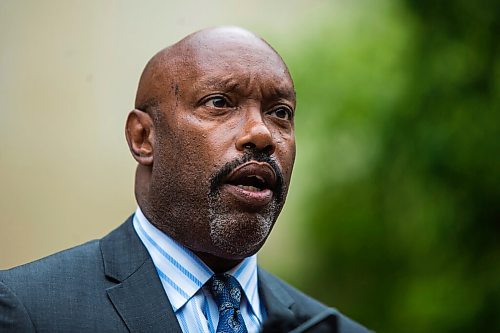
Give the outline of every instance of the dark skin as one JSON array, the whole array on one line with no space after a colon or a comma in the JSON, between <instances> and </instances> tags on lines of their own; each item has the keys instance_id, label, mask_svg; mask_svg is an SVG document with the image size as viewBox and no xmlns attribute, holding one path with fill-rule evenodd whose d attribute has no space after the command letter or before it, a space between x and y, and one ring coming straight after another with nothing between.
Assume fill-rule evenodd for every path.
<instances>
[{"instance_id":1,"label":"dark skin","mask_svg":"<svg viewBox=\"0 0 500 333\"><path fill-rule=\"evenodd\" d=\"M228 271L246 257L256 253L265 242L282 208L288 189L295 156L294 122L295 94L292 80L282 59L265 41L243 29L230 27L202 30L161 51L150 60L141 77L136 98L135 109L129 113L126 125L126 137L132 154L138 163L135 191L138 204L151 223L197 255L216 273Z\"/></svg>"}]
</instances>

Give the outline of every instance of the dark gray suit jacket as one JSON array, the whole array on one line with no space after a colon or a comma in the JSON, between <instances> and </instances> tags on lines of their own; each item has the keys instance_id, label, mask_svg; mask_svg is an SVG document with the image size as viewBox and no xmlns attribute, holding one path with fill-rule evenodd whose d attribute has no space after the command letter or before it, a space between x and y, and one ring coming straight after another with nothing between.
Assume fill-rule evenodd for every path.
<instances>
[{"instance_id":1,"label":"dark gray suit jacket","mask_svg":"<svg viewBox=\"0 0 500 333\"><path fill-rule=\"evenodd\" d=\"M129 218L125 223L100 240L95 240L76 247L10 270L0 271L0 332L177 332L181 330L149 254L138 237ZM276 325L269 331L277 331L280 324L284 332L329 309L260 268L259 270L259 289L269 317ZM360 333L369 331L334 310L330 318L342 333ZM336 328L329 328L325 330L335 332Z\"/></svg>"}]
</instances>

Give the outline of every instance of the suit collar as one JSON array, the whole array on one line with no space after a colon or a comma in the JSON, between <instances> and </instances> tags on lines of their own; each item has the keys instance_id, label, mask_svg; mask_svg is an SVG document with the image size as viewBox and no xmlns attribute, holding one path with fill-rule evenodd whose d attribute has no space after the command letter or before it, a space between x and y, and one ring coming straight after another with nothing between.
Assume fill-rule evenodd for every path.
<instances>
[{"instance_id":1,"label":"suit collar","mask_svg":"<svg viewBox=\"0 0 500 333\"><path fill-rule=\"evenodd\" d=\"M171 305L164 291L152 260L134 230L132 224L132 216L125 223L102 239L100 245L106 276L118 283L106 290L109 298L116 310L131 332L150 332L163 331L181 333L180 327Z\"/></svg>"},{"instance_id":2,"label":"suit collar","mask_svg":"<svg viewBox=\"0 0 500 333\"><path fill-rule=\"evenodd\" d=\"M294 299L289 294L280 284L277 279L263 269L259 268L258 270L259 284L259 292L266 309L268 321L276 321L280 322L293 323L297 321L297 319L292 309L294 303Z\"/></svg>"},{"instance_id":3,"label":"suit collar","mask_svg":"<svg viewBox=\"0 0 500 333\"><path fill-rule=\"evenodd\" d=\"M136 234L132 224L133 215L126 220L126 222L99 241L104 265L104 271L106 276L119 282L123 281L135 272L149 257L147 252L142 243Z\"/></svg>"}]
</instances>

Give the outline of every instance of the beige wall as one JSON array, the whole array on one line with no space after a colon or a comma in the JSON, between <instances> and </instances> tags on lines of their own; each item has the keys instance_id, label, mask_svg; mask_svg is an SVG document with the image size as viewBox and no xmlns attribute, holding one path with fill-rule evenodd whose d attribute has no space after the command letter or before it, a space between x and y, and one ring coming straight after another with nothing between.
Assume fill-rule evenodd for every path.
<instances>
[{"instance_id":1,"label":"beige wall","mask_svg":"<svg viewBox=\"0 0 500 333\"><path fill-rule=\"evenodd\" d=\"M129 155L123 133L124 118L132 106L138 77L147 60L161 48L200 28L224 24L241 25L255 31L271 41L293 46L297 33L306 31L304 22L331 5L329 1L145 1L0 1L0 268L11 267L103 235L123 221L134 210L133 185L134 162ZM271 246L282 249L293 240L293 229L289 224L278 229L271 239ZM268 250L267 261L284 260L288 257L281 251Z\"/></svg>"}]
</instances>

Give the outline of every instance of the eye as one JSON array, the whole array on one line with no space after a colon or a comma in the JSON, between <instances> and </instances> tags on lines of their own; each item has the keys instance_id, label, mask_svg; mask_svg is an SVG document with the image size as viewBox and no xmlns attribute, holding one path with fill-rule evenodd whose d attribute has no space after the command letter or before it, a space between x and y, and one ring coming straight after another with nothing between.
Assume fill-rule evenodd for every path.
<instances>
[{"instance_id":1,"label":"eye","mask_svg":"<svg viewBox=\"0 0 500 333\"><path fill-rule=\"evenodd\" d=\"M223 108L230 107L230 104L228 100L224 96L218 95L217 96L213 96L205 100L204 105L209 107L216 108Z\"/></svg>"},{"instance_id":2,"label":"eye","mask_svg":"<svg viewBox=\"0 0 500 333\"><path fill-rule=\"evenodd\" d=\"M281 119L287 120L291 120L293 116L293 114L291 110L287 107L281 106L270 111L269 114Z\"/></svg>"}]
</instances>

